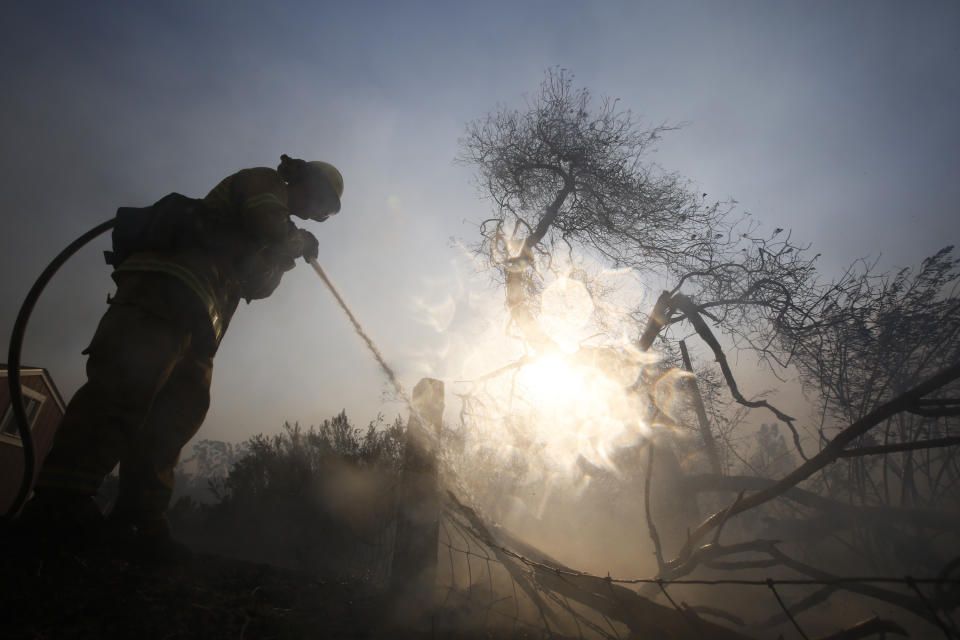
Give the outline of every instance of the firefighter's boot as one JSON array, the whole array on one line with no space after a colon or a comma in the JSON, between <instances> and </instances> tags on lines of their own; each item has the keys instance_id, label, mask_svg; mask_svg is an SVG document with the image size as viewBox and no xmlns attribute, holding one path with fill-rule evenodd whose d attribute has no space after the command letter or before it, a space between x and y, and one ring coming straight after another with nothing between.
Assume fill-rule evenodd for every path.
<instances>
[{"instance_id":1,"label":"firefighter's boot","mask_svg":"<svg viewBox=\"0 0 960 640\"><path fill-rule=\"evenodd\" d=\"M16 527L19 534L27 545L41 551L65 551L78 552L101 546L104 542L105 519L92 496L73 492L50 489L45 489L36 493L34 498L27 503L17 521Z\"/></svg>"},{"instance_id":2,"label":"firefighter's boot","mask_svg":"<svg viewBox=\"0 0 960 640\"><path fill-rule=\"evenodd\" d=\"M111 544L118 554L130 561L146 565L188 564L193 558L193 552L185 545L174 539L169 522L164 514L147 518L141 516L137 518L124 511L113 511L108 520L108 527Z\"/></svg>"}]
</instances>

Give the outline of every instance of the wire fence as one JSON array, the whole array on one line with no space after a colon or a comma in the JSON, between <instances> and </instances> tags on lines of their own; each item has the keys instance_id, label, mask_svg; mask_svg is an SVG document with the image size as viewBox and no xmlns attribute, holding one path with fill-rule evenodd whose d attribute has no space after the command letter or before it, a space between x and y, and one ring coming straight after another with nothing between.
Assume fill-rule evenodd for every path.
<instances>
[{"instance_id":1,"label":"wire fence","mask_svg":"<svg viewBox=\"0 0 960 640\"><path fill-rule=\"evenodd\" d=\"M674 628L676 637L745 638L758 631L788 622L802 638L812 638L794 613L807 608L811 600L824 601L839 589L851 589L867 596L875 585L894 587L904 603L913 604L915 613L949 638L960 637L960 630L950 616L951 604L957 606L960 578L950 574L920 578L905 576L845 576L814 578L726 578L696 579L620 578L594 575L567 567L511 536L509 532L489 526L478 513L449 496L440 519L436 623L439 631L463 627L526 637L621 638L664 631L664 625ZM762 622L744 620L737 614L714 607L689 605L676 591L689 587L748 589L744 596L754 610L779 611ZM864 637L869 634L906 633L899 623L874 617L843 631L853 637ZM791 606L781 588L818 587L812 595L796 598ZM639 594L639 585L655 587L654 595L663 595L665 606ZM760 587L767 595L748 591Z\"/></svg>"},{"instance_id":2,"label":"wire fence","mask_svg":"<svg viewBox=\"0 0 960 640\"><path fill-rule=\"evenodd\" d=\"M814 577L679 577L671 579L599 576L567 566L488 521L485 517L449 492L440 500L432 627L438 634L456 635L465 631L496 637L604 638L653 637L705 637L740 640L767 634L785 624L802 638L816 637L806 627L822 631L824 624L811 616L810 609L844 591L895 603L928 623L941 637L960 638L960 631L950 614L960 601L960 559L935 577L822 575ZM378 508L368 510L363 526L352 531L349 544L342 548L342 565L349 573L385 590L403 589L394 576L399 510L403 507L397 483L383 484ZM906 633L899 623L874 617L846 630L854 635ZM763 615L764 619L748 619L747 614L723 607L730 599L731 589L752 616Z\"/></svg>"},{"instance_id":3,"label":"wire fence","mask_svg":"<svg viewBox=\"0 0 960 640\"><path fill-rule=\"evenodd\" d=\"M683 576L670 579L599 576L566 565L492 523L485 516L449 492L442 495L437 510L435 569L431 583L435 598L430 625L439 634L457 637L465 631L493 637L557 638L704 637L738 640L765 635L787 624L802 638L814 637L811 631L823 632L823 624L809 610L844 591L891 602L925 620L940 637L960 637L951 613L960 602L960 558L937 576L803 575L799 577L733 573L700 577ZM257 561L334 571L358 578L386 592L404 590L403 575L395 575L399 517L403 503L400 477L377 477L377 499L349 512L359 519L338 521L336 537L318 535L318 529L279 526L276 518L264 518L263 529L252 528L256 551L279 550L283 557L256 557ZM862 622L854 637L864 637L867 632L896 634L904 630L892 620L873 619ZM749 615L725 605L732 592L742 602L748 602ZM226 535L210 536L209 523L203 527L221 552ZM237 531L232 520L224 526ZM284 536L271 542L269 535ZM291 524L302 525L296 517Z\"/></svg>"},{"instance_id":4,"label":"wire fence","mask_svg":"<svg viewBox=\"0 0 960 640\"><path fill-rule=\"evenodd\" d=\"M363 499L352 505L328 504L317 514L296 500L265 515L254 532L255 549L282 550L282 556L258 558L267 562L336 571L360 578L394 596L393 609L400 609L400 594L406 592L406 602L425 603L435 597L429 608L432 629L455 637L465 632L495 637L608 638L647 637L745 640L760 631L790 624L799 637L810 639L814 618L800 615L829 600L839 591L855 593L909 611L948 638L960 638L960 629L950 615L960 603L960 557L935 577L834 575L786 557L772 540L758 540L723 547L718 536L685 559L686 566L668 565L656 544L662 577L628 578L594 575L565 565L498 526L450 492L441 493L438 455L442 403L437 411L427 402L410 421L401 474L365 469ZM897 622L876 617L817 640L865 637L870 634L907 633ZM609 477L612 486L600 486L599 502L609 502L627 486ZM767 554L763 560L717 561L730 551ZM442 402L442 385L418 384L422 393ZM718 575L744 576L744 568L781 573L775 577L712 577ZM462 486L457 474L445 465L443 485ZM689 578L695 565L713 570L709 578ZM636 487L627 487L631 502L636 502ZM649 508L645 514L653 536L654 532ZM222 526L235 529L236 523L228 518ZM647 508L651 499L648 491L642 499ZM728 606L737 598L747 606ZM746 619L765 614L764 620ZM815 628L823 633L823 620Z\"/></svg>"},{"instance_id":5,"label":"wire fence","mask_svg":"<svg viewBox=\"0 0 960 640\"><path fill-rule=\"evenodd\" d=\"M629 629L608 616L544 584L536 575L538 570L524 562L521 555L496 544L489 538L490 532L478 515L462 505L448 503L440 522L439 561L437 586L438 596L438 622L441 631L466 627L476 630L507 632L511 635L592 638L622 638L629 635Z\"/></svg>"}]
</instances>

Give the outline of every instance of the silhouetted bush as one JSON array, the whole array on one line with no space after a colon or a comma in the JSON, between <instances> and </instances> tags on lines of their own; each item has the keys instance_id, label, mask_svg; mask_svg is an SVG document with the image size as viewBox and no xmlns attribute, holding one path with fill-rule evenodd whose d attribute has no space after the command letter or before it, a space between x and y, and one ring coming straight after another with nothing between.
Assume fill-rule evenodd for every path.
<instances>
[{"instance_id":1,"label":"silhouetted bush","mask_svg":"<svg viewBox=\"0 0 960 640\"><path fill-rule=\"evenodd\" d=\"M213 506L198 509L196 504L176 505L170 512L180 538L200 549L277 565L355 575L383 572L388 564L383 548L391 541L397 482L402 458L405 429L399 419L385 427L380 419L363 430L352 427L344 411L320 425L304 430L297 424L285 424L281 433L272 436L258 435L248 441L249 452L236 462L226 478L212 481L210 488L217 500Z\"/></svg>"}]
</instances>

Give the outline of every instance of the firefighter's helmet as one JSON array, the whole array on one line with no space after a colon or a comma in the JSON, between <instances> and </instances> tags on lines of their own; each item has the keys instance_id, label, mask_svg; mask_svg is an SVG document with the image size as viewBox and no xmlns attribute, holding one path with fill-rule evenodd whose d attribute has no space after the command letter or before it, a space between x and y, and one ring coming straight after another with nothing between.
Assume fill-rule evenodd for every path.
<instances>
[{"instance_id":1,"label":"firefighter's helmet","mask_svg":"<svg viewBox=\"0 0 960 640\"><path fill-rule=\"evenodd\" d=\"M344 189L344 184L342 176L338 169L329 163L321 161L305 161L298 159L293 159L284 154L281 158L281 163L278 170L283 178L291 185L300 185L304 186L313 205L319 208L323 213L315 219L323 219L340 211L341 199Z\"/></svg>"}]
</instances>

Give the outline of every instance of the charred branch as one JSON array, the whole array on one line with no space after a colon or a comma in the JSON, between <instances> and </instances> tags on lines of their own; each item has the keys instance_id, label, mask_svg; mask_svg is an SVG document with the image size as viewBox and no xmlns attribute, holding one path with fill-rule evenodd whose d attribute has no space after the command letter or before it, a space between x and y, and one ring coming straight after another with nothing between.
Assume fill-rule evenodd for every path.
<instances>
[{"instance_id":1,"label":"charred branch","mask_svg":"<svg viewBox=\"0 0 960 640\"><path fill-rule=\"evenodd\" d=\"M642 637L649 636L673 640L691 640L707 637L723 640L750 640L747 636L708 621L694 617L691 613L659 605L629 589L602 578L576 572L558 565L551 566L510 552L497 541L478 515L449 494L451 507L469 521L479 540L492 549L498 550L498 558L510 554L532 570L537 584L575 602L585 605L610 618L625 623L632 632ZM503 532L498 532L512 547L517 545L517 541L511 539Z\"/></svg>"},{"instance_id":2,"label":"charred branch","mask_svg":"<svg viewBox=\"0 0 960 640\"><path fill-rule=\"evenodd\" d=\"M804 460L808 459L802 448L799 435L793 423L794 418L784 413L765 400L757 401L747 400L740 391L721 346L691 300L682 294L676 294L672 299L672 304L676 309L685 313L685 317L711 349L720 368L732 396L739 404L751 408L765 408L769 410L788 426L793 436L795 446L799 454Z\"/></svg>"},{"instance_id":3,"label":"charred branch","mask_svg":"<svg viewBox=\"0 0 960 640\"><path fill-rule=\"evenodd\" d=\"M960 363L956 363L917 385L905 393L878 407L846 428L829 442L820 452L802 464L782 479L763 489L749 495L740 500L730 515L734 515L755 507L783 494L830 463L836 460L849 443L866 433L874 427L911 406L920 398L960 378ZM675 560L669 564L682 565L692 553L697 542L722 522L725 517L725 512L719 512L704 520L688 537L687 541Z\"/></svg>"},{"instance_id":4,"label":"charred branch","mask_svg":"<svg viewBox=\"0 0 960 640\"><path fill-rule=\"evenodd\" d=\"M916 406L908 410L911 413L926 417L948 417L960 415L960 399L932 399L924 400L922 399L918 401Z\"/></svg>"},{"instance_id":5,"label":"charred branch","mask_svg":"<svg viewBox=\"0 0 960 640\"><path fill-rule=\"evenodd\" d=\"M697 308L689 298L682 294L676 294L672 300L673 306L686 314L686 318L711 349L719 365L732 395L739 404L752 408L766 408L793 429L792 425L794 418L784 413L766 401L750 401L743 396L739 389L722 348L709 327L702 319ZM806 458L797 440L797 447L804 459Z\"/></svg>"},{"instance_id":6,"label":"charred branch","mask_svg":"<svg viewBox=\"0 0 960 640\"><path fill-rule=\"evenodd\" d=\"M722 467L715 440L712 433L701 394L695 378L688 381L692 401L697 418L706 453L713 473L718 475L722 474ZM680 340L679 345L684 366L688 372L693 373L692 363L684 340Z\"/></svg>"},{"instance_id":7,"label":"charred branch","mask_svg":"<svg viewBox=\"0 0 960 640\"><path fill-rule=\"evenodd\" d=\"M651 489L655 455L655 445L653 441L650 441L647 446L649 452L645 477L644 490L644 501L645 515L651 540L654 546L655 557L657 561L658 570L662 572L664 568L664 561L661 543L655 523L652 516L651 505Z\"/></svg>"},{"instance_id":8,"label":"charred branch","mask_svg":"<svg viewBox=\"0 0 960 640\"><path fill-rule=\"evenodd\" d=\"M743 619L733 613L714 607L699 605L695 606L687 605L685 608L694 613L713 616L721 619L744 628L746 624Z\"/></svg>"},{"instance_id":9,"label":"charred branch","mask_svg":"<svg viewBox=\"0 0 960 640\"><path fill-rule=\"evenodd\" d=\"M818 590L788 607L788 614L795 616L813 607L826 601L837 590L837 586L829 585ZM788 620L786 612L782 612L772 616L758 625L762 628L775 626L783 623Z\"/></svg>"},{"instance_id":10,"label":"charred branch","mask_svg":"<svg viewBox=\"0 0 960 640\"><path fill-rule=\"evenodd\" d=\"M640 339L639 344L640 350L645 351L649 350L657 336L669 320L673 312L672 297L669 292L665 291L660 294L657 300L650 315L645 329Z\"/></svg>"},{"instance_id":11,"label":"charred branch","mask_svg":"<svg viewBox=\"0 0 960 640\"><path fill-rule=\"evenodd\" d=\"M837 456L840 458L848 458L871 455L883 455L896 452L919 450L955 446L960 445L960 436L949 437L913 442L891 444L887 445L867 446L844 450Z\"/></svg>"},{"instance_id":12,"label":"charred branch","mask_svg":"<svg viewBox=\"0 0 960 640\"><path fill-rule=\"evenodd\" d=\"M781 496L805 507L823 512L833 519L835 528L846 526L861 526L875 524L899 524L915 526L960 534L960 520L940 510L905 507L881 506L860 506L829 499L795 486L786 489ZM775 480L751 476L732 476L698 475L688 477L686 485L688 490L696 492L721 491L741 492L766 490L776 484Z\"/></svg>"},{"instance_id":13,"label":"charred branch","mask_svg":"<svg viewBox=\"0 0 960 640\"><path fill-rule=\"evenodd\" d=\"M859 623L852 627L824 636L820 636L812 640L856 640L877 634L882 637L886 634L892 634L904 636L909 636L908 632L895 622L874 617Z\"/></svg>"},{"instance_id":14,"label":"charred branch","mask_svg":"<svg viewBox=\"0 0 960 640\"><path fill-rule=\"evenodd\" d=\"M840 581L837 576L790 557L779 549L775 540L758 540L727 546L712 544L697 549L686 566L677 568L680 576L690 572L697 564L711 562L713 558L746 552L759 552L768 555L770 560L783 567L790 569L808 577L826 582L831 586L893 604L933 624L937 624L935 610L937 606L949 608L955 605L955 597L943 599L935 604L930 602L928 607L921 599L870 584L848 581ZM784 614L789 616L791 610L784 605Z\"/></svg>"},{"instance_id":15,"label":"charred branch","mask_svg":"<svg viewBox=\"0 0 960 640\"><path fill-rule=\"evenodd\" d=\"M773 594L777 602L781 608L784 614L804 640L809 640L809 638L784 602L776 588L774 581L768 578L767 585Z\"/></svg>"}]
</instances>

